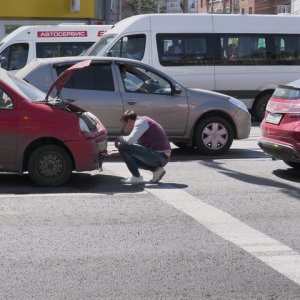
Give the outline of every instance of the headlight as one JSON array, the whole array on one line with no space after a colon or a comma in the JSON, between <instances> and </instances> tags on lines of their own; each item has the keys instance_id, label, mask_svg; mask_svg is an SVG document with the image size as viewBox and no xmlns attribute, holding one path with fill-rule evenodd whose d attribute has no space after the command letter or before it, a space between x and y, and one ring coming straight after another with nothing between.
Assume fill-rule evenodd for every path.
<instances>
[{"instance_id":1,"label":"headlight","mask_svg":"<svg viewBox=\"0 0 300 300\"><path fill-rule=\"evenodd\" d=\"M229 100L233 105L237 106L241 109L245 111L249 111L248 110L245 104L239 100L235 98L230 98Z\"/></svg>"},{"instance_id":2,"label":"headlight","mask_svg":"<svg viewBox=\"0 0 300 300\"><path fill-rule=\"evenodd\" d=\"M88 126L84 120L80 117L79 120L79 126L81 131L84 132L89 133L90 131L89 127Z\"/></svg>"},{"instance_id":3,"label":"headlight","mask_svg":"<svg viewBox=\"0 0 300 300\"><path fill-rule=\"evenodd\" d=\"M102 123L100 121L93 113L89 112L85 112L86 115L90 118L97 123Z\"/></svg>"}]
</instances>

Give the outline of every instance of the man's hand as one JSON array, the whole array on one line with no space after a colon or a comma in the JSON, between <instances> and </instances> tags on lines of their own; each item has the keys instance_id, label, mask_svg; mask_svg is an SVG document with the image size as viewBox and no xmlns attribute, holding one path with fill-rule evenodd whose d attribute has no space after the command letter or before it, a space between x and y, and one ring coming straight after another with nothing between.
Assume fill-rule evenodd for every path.
<instances>
[{"instance_id":1,"label":"man's hand","mask_svg":"<svg viewBox=\"0 0 300 300\"><path fill-rule=\"evenodd\" d=\"M117 138L114 143L116 148L120 147L119 146L120 140Z\"/></svg>"}]
</instances>

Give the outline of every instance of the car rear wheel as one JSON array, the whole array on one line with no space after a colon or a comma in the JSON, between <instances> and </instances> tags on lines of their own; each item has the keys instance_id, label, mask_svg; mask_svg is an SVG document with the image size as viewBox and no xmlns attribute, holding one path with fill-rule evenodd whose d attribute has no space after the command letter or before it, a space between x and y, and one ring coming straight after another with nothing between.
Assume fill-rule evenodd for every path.
<instances>
[{"instance_id":1,"label":"car rear wheel","mask_svg":"<svg viewBox=\"0 0 300 300\"><path fill-rule=\"evenodd\" d=\"M63 148L55 145L45 145L36 149L31 155L28 162L28 171L31 178L34 183L40 186L61 186L68 180L71 175L72 171L72 164L70 156Z\"/></svg>"},{"instance_id":2,"label":"car rear wheel","mask_svg":"<svg viewBox=\"0 0 300 300\"><path fill-rule=\"evenodd\" d=\"M220 117L208 117L200 122L197 127L195 132L194 143L198 150L201 154L212 155L218 155L226 153L229 149L233 141L233 130L231 125L224 118Z\"/></svg>"},{"instance_id":3,"label":"car rear wheel","mask_svg":"<svg viewBox=\"0 0 300 300\"><path fill-rule=\"evenodd\" d=\"M291 167L295 169L300 170L300 163L292 162L284 161L284 163Z\"/></svg>"}]
</instances>

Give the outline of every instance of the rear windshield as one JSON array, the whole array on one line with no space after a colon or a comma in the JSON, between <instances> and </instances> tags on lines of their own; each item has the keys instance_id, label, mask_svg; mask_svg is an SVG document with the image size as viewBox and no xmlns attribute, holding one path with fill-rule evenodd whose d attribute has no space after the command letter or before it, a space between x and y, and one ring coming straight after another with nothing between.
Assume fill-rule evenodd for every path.
<instances>
[{"instance_id":1,"label":"rear windshield","mask_svg":"<svg viewBox=\"0 0 300 300\"><path fill-rule=\"evenodd\" d=\"M298 89L294 87L285 86L281 86L277 88L276 88L274 92L272 97L275 98L291 100L300 100L300 89Z\"/></svg>"}]
</instances>

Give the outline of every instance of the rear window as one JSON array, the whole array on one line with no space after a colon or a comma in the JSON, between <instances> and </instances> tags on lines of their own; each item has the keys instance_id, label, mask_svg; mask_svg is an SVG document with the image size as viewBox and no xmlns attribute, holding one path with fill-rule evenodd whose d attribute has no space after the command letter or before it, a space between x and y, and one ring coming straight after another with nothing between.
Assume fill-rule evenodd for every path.
<instances>
[{"instance_id":1,"label":"rear window","mask_svg":"<svg viewBox=\"0 0 300 300\"><path fill-rule=\"evenodd\" d=\"M114 91L114 84L111 66L110 64L93 64L88 67L76 71L67 82L64 87L65 88L77 89L92 90L110 91ZM63 66L57 66L56 68L59 76L66 68L70 67L68 64Z\"/></svg>"},{"instance_id":2,"label":"rear window","mask_svg":"<svg viewBox=\"0 0 300 300\"><path fill-rule=\"evenodd\" d=\"M293 87L285 86L281 86L277 88L276 88L274 92L272 97L275 98L293 100L300 100L300 89Z\"/></svg>"}]
</instances>

